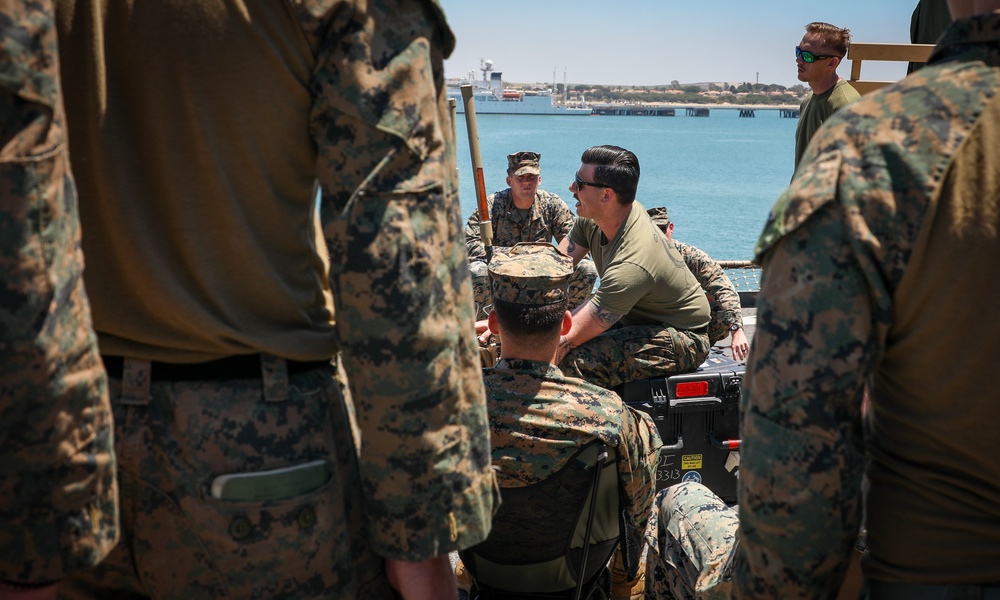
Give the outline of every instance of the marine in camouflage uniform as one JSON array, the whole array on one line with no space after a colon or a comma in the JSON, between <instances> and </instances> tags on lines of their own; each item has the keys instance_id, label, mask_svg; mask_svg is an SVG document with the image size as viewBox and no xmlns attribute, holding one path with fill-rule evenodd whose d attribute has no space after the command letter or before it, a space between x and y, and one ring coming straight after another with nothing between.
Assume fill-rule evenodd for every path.
<instances>
[{"instance_id":1,"label":"marine in camouflage uniform","mask_svg":"<svg viewBox=\"0 0 1000 600\"><path fill-rule=\"evenodd\" d=\"M560 309L555 328L550 327L539 336L525 337L514 330L514 324L504 321L504 306L498 307L490 320L499 319L500 331L506 338L499 364L483 373L488 399L493 460L501 487L522 487L539 482L558 470L583 446L598 438L616 450L619 481L626 500L626 514L635 528L642 532L649 517L656 486L655 478L661 440L650 416L625 405L616 394L576 378L566 377L551 361L568 298L568 282L573 263L548 243L536 250L524 244L513 248L511 256L498 256L490 265L493 298L497 301L522 307L545 307L553 305ZM540 354L549 354L549 360L538 360ZM525 327L541 329L536 323Z\"/></svg>"},{"instance_id":2,"label":"marine in camouflage uniform","mask_svg":"<svg viewBox=\"0 0 1000 600\"><path fill-rule=\"evenodd\" d=\"M494 235L493 242L495 247L507 248L522 242L551 242L554 238L558 244L567 236L573 225L574 216L564 201L556 194L535 188L534 199L530 207L522 209L516 205L512 186L486 197ZM485 319L489 311L491 300L486 251L480 236L478 208L468 219L465 232L478 319ZM569 283L570 305L571 310L586 301L592 293L597 279L597 272L592 260L587 259L577 263ZM523 175L537 175L540 183L540 153L524 151L508 155L507 183L511 186L522 185L517 179Z\"/></svg>"},{"instance_id":3,"label":"marine in camouflage uniform","mask_svg":"<svg viewBox=\"0 0 1000 600\"><path fill-rule=\"evenodd\" d=\"M455 43L439 6L428 0L357 2L347 0L122 2L60 0L58 11L66 100L88 262L87 282L102 353L111 378L123 513L122 542L97 569L63 581L63 597L248 598L392 598L389 577L429 559L422 576L455 593L446 554L485 539L498 494L490 463L488 421L473 332L473 305L456 188L454 142L445 90L443 62Z\"/></svg>"},{"instance_id":4,"label":"marine in camouflage uniform","mask_svg":"<svg viewBox=\"0 0 1000 600\"><path fill-rule=\"evenodd\" d=\"M53 3L0 0L0 557L0 596L10 587L41 587L99 562L118 540L118 513L110 406L106 379L98 351L82 277L83 261L75 184L70 173Z\"/></svg>"},{"instance_id":5,"label":"marine in camouflage uniform","mask_svg":"<svg viewBox=\"0 0 1000 600\"><path fill-rule=\"evenodd\" d=\"M826 597L839 589L862 518L862 475L868 552L861 563L873 597L993 598L1000 580L1000 471L994 439L982 429L1000 419L996 388L983 375L995 372L1000 345L994 332L983 330L983 320L1000 296L1000 282L991 269L1000 258L1000 1L975 3L995 12L972 16L973 3L949 3L955 18L922 70L841 110L817 133L792 184L775 204L755 251L763 272L756 331L743 402L739 505L742 537L732 581L737 597ZM862 396L867 386L872 406L862 426Z\"/></svg>"},{"instance_id":6,"label":"marine in camouflage uniform","mask_svg":"<svg viewBox=\"0 0 1000 600\"><path fill-rule=\"evenodd\" d=\"M730 335L734 328L743 329L742 310L738 292L718 262L706 253L691 245L675 240L668 235L689 269L694 275L705 292L709 303L711 315L708 330L709 342L714 344ZM653 223L663 230L672 226L667 207L655 207L647 210Z\"/></svg>"}]
</instances>

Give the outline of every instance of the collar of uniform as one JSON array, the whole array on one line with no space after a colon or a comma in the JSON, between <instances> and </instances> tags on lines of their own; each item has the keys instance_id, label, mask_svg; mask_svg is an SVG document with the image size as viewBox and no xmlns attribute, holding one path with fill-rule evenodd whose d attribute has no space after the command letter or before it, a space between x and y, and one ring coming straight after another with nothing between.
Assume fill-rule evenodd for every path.
<instances>
[{"instance_id":1,"label":"collar of uniform","mask_svg":"<svg viewBox=\"0 0 1000 600\"><path fill-rule=\"evenodd\" d=\"M931 63L947 52L949 47L957 45L992 43L1000 41L1000 10L989 13L955 20L945 31L929 59Z\"/></svg>"},{"instance_id":2,"label":"collar of uniform","mask_svg":"<svg viewBox=\"0 0 1000 600\"><path fill-rule=\"evenodd\" d=\"M541 376L555 375L556 376L562 376L562 372L554 365L548 362L536 361L523 359L509 358L507 359L501 359L494 368L498 370L507 370L530 373Z\"/></svg>"}]
</instances>

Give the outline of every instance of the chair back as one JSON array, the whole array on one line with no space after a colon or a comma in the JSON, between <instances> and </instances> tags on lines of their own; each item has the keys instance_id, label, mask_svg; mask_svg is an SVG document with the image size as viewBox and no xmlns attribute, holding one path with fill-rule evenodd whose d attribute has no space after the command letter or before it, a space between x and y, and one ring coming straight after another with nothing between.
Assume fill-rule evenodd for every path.
<instances>
[{"instance_id":1,"label":"chair back","mask_svg":"<svg viewBox=\"0 0 1000 600\"><path fill-rule=\"evenodd\" d=\"M557 598L588 597L598 582L619 540L621 508L615 451L599 439L584 446L559 470L542 481L526 487L501 489L502 503L494 518L491 533L485 541L459 553L474 580L482 598L548 597Z\"/></svg>"}]
</instances>

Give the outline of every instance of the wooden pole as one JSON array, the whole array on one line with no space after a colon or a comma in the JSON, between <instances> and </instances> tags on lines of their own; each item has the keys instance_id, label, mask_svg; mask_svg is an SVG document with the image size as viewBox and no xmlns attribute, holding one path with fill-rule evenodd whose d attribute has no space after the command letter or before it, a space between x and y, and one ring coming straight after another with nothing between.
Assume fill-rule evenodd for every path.
<instances>
[{"instance_id":1,"label":"wooden pole","mask_svg":"<svg viewBox=\"0 0 1000 600\"><path fill-rule=\"evenodd\" d=\"M487 256L487 262L492 258L493 231L488 208L482 161L480 149L472 86L463 84L460 88L462 95L466 119L473 169L479 219L480 234Z\"/></svg>"}]
</instances>

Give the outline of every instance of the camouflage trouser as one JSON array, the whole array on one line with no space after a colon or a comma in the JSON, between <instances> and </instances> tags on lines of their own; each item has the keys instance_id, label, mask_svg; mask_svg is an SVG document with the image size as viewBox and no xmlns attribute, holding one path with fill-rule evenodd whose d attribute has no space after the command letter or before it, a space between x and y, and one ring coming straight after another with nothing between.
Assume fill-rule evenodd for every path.
<instances>
[{"instance_id":1,"label":"camouflage trouser","mask_svg":"<svg viewBox=\"0 0 1000 600\"><path fill-rule=\"evenodd\" d=\"M572 310L583 303L591 296L598 277L595 265L591 259L585 258L577 264L570 279L568 288L569 310ZM492 306L490 283L486 262L478 260L469 263L472 276L473 290L477 313L476 320L486 319Z\"/></svg>"},{"instance_id":2,"label":"camouflage trouser","mask_svg":"<svg viewBox=\"0 0 1000 600\"><path fill-rule=\"evenodd\" d=\"M330 367L289 375L280 360L277 371L262 378L221 381L149 381L149 372L110 379L119 467L122 541L99 567L62 580L61 598L155 598L159 599L262 598L392 598L381 559L366 546L364 504L351 424L351 410ZM213 481L221 474L256 473L307 463L319 459L328 460L329 480L289 497L265 488L274 499L224 500L213 494ZM136 387L149 390L136 395Z\"/></svg>"},{"instance_id":3,"label":"camouflage trouser","mask_svg":"<svg viewBox=\"0 0 1000 600\"><path fill-rule=\"evenodd\" d=\"M707 359L710 346L707 335L656 325L616 326L569 352L558 365L566 375L582 378L607 389L613 389L627 382L652 378L668 374L692 372Z\"/></svg>"},{"instance_id":4,"label":"camouflage trouser","mask_svg":"<svg viewBox=\"0 0 1000 600\"><path fill-rule=\"evenodd\" d=\"M654 503L654 515L657 519L655 543L647 539L651 546L647 558L647 577L646 600L730 598L732 565L737 543L738 516L736 510L729 507L705 486L691 482L683 482L659 492Z\"/></svg>"}]
</instances>

